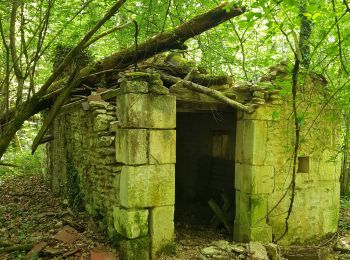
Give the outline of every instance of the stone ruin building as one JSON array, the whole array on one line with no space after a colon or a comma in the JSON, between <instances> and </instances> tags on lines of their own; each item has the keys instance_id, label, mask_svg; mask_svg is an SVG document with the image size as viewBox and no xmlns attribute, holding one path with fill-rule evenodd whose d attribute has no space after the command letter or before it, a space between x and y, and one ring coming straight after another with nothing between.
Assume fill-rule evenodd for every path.
<instances>
[{"instance_id":1,"label":"stone ruin building","mask_svg":"<svg viewBox=\"0 0 350 260\"><path fill-rule=\"evenodd\" d=\"M102 85L81 102L75 102L64 106L52 125L49 133L54 139L47 143L47 170L52 188L56 193L67 197L73 206L81 207L101 221L110 236L119 240L121 259L156 259L158 254L172 250L174 246L174 217L179 207L187 202L204 202L210 210L207 202L212 199L222 206L222 198L228 197L232 204L230 214L226 215L235 242L255 241L270 242L279 239L285 230L285 221L290 203L294 141L294 130L291 97L282 92L280 85L284 79L291 83L285 72L278 65L257 83L227 81L207 83L206 87L217 91L243 105L255 107L254 113L235 109L208 95L191 90L180 84L173 84L163 77L162 66L153 66L157 69L122 74L112 88L104 89ZM339 204L339 188L340 158L336 155L340 125L336 119L337 110L327 103L326 84L322 77L312 74L302 76L298 100L298 109L302 115L301 141L298 156L293 209L290 216L288 233L277 242L286 245L315 241L337 231ZM204 85L198 77L191 82Z\"/></svg>"}]
</instances>

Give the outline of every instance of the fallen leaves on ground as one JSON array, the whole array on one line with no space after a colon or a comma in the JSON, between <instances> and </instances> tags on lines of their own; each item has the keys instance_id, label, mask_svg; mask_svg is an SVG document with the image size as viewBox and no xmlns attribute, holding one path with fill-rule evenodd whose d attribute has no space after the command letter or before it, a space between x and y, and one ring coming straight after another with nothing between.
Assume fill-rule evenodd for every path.
<instances>
[{"instance_id":1,"label":"fallen leaves on ground","mask_svg":"<svg viewBox=\"0 0 350 260\"><path fill-rule=\"evenodd\" d=\"M15 259L36 259L35 257L40 256L40 259L88 259L92 258L96 255L98 259L117 259L116 252L106 238L105 234L101 233L95 221L83 213L75 213L64 204L61 199L54 196L49 190L43 178L39 175L32 175L28 176L20 176L9 178L4 180L0 180L0 259L6 260ZM10 252L1 253L1 249L8 248L12 246L26 246L25 250L14 250ZM109 258L98 258L105 255Z\"/></svg>"}]
</instances>

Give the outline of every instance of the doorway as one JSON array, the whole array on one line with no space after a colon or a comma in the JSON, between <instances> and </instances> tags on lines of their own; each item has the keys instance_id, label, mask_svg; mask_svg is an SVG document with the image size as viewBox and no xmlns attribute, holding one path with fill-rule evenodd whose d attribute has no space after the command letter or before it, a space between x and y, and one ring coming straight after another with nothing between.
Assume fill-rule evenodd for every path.
<instances>
[{"instance_id":1,"label":"doorway","mask_svg":"<svg viewBox=\"0 0 350 260\"><path fill-rule=\"evenodd\" d=\"M231 200L230 215L230 221L234 221L235 196L234 185L235 163L236 116L236 112L201 111L199 112L177 112L177 131L176 156L177 160L175 168L176 174L175 181L176 185L175 194L176 199L175 206L175 224L181 226L187 226L193 228L208 228L213 227L212 222L214 214L208 204L209 199L213 199L221 206L223 202L223 195Z\"/></svg>"}]
</instances>

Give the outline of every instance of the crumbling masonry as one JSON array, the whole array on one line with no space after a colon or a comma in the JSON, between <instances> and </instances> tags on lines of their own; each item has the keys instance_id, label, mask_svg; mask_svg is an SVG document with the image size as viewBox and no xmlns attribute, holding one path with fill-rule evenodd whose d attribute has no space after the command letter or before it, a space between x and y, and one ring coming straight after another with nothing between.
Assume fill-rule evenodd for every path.
<instances>
[{"instance_id":1,"label":"crumbling masonry","mask_svg":"<svg viewBox=\"0 0 350 260\"><path fill-rule=\"evenodd\" d=\"M193 99L201 100L201 105L197 105L187 98L192 92L168 90L156 74L130 74L124 77L115 93L116 97L107 101L99 100L100 94L91 95L88 102L64 109L56 119L50 130L54 138L48 145L47 168L54 191L69 198L72 205L82 205L92 215L100 218L109 235L120 241L121 259L157 259L157 254L172 251L174 246L175 167L176 159L176 114L183 109L184 102L194 112L205 109L206 104L216 105L219 111L222 104L201 94L193 95ZM235 196L235 212L233 232L235 241L245 241L254 240L270 242L279 238L283 232L291 195L292 161L294 142L294 128L289 97L279 94L278 83L268 80L256 86L243 85L229 89L240 103L256 103L260 105L253 114L234 110L236 125L235 147L233 173ZM302 115L302 128L296 180L295 201L289 221L289 232L278 242L284 244L298 243L319 239L337 230L339 203L339 187L340 159L336 155L339 133L339 123L334 118L338 111L323 106L325 98L319 89L324 89L322 81L318 77L307 76L305 85L298 98L298 108ZM180 95L187 92L186 100Z\"/></svg>"}]
</instances>

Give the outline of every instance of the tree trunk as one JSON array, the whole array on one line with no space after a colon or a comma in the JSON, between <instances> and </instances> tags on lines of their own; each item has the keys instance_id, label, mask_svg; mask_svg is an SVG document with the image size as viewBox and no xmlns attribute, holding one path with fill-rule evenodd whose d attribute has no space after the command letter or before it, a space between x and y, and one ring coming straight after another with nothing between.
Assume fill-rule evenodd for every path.
<instances>
[{"instance_id":1,"label":"tree trunk","mask_svg":"<svg viewBox=\"0 0 350 260\"><path fill-rule=\"evenodd\" d=\"M341 187L341 195L345 195L349 194L350 190L350 178L349 163L348 159L349 151L349 147L348 142L349 144L349 140L350 128L349 130L350 113L348 112L344 115L345 129L345 135L343 139L343 157L341 173L340 181Z\"/></svg>"}]
</instances>

